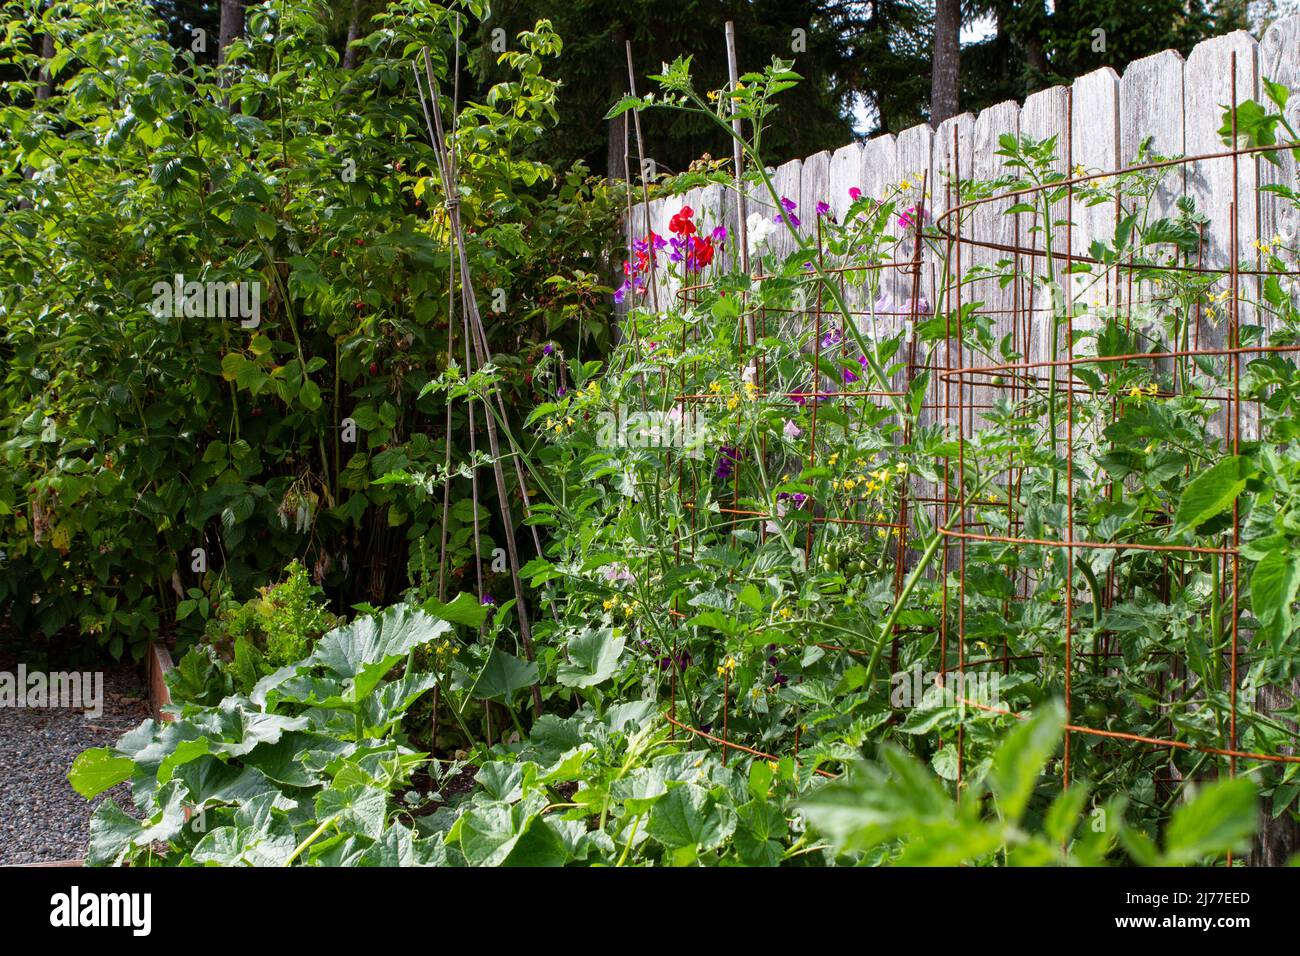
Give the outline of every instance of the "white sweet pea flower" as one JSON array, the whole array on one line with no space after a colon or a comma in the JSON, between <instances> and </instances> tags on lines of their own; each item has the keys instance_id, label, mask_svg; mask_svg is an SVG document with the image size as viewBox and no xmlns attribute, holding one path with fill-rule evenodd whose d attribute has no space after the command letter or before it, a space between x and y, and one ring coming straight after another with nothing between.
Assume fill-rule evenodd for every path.
<instances>
[{"instance_id":1,"label":"white sweet pea flower","mask_svg":"<svg viewBox=\"0 0 1300 956\"><path fill-rule=\"evenodd\" d=\"M776 231L776 227L770 218L758 213L751 213L747 218L746 223L748 248L751 255L758 254L765 244Z\"/></svg>"}]
</instances>

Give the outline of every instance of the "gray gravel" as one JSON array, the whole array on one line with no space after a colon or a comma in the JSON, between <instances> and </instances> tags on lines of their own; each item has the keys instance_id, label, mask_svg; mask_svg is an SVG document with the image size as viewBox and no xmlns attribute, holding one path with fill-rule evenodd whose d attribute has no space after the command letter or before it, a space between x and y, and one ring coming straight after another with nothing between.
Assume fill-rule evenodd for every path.
<instances>
[{"instance_id":1,"label":"gray gravel","mask_svg":"<svg viewBox=\"0 0 1300 956\"><path fill-rule=\"evenodd\" d=\"M65 708L31 709L0 707L0 865L81 859L85 854L90 815L95 805L110 796L131 813L129 785L123 784L91 802L78 795L67 782L67 774L76 755L90 746L111 746L119 736L149 716L142 667L134 664L64 664L42 661L39 651L14 646L15 641L0 636L0 653L0 670L16 675L18 662L25 662L29 671L103 671L103 714L93 718L79 710Z\"/></svg>"}]
</instances>

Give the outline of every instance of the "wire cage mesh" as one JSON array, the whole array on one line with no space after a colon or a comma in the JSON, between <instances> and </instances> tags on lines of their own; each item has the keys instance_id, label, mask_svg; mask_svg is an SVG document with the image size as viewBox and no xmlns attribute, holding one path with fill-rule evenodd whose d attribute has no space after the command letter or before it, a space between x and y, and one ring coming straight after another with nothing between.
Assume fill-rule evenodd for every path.
<instances>
[{"instance_id":1,"label":"wire cage mesh","mask_svg":"<svg viewBox=\"0 0 1300 956\"><path fill-rule=\"evenodd\" d=\"M1250 612L1241 507L1188 541L1173 496L1151 490L1150 470L1185 481L1277 434L1267 375L1251 374L1253 362L1294 364L1295 339L1277 323L1264 286L1297 276L1269 261L1262 202L1254 202L1253 245L1243 238L1240 198L1263 182L1261 165L1280 150L1246 146L1177 159L1145 155L1124 168L1089 171L1076 166L1071 135L1039 170L1043 181L991 189L964 175L957 130L935 145L944 155L943 212L930 220L926 182L919 203L898 216L894 252L886 261L830 261L818 221L811 224L820 278L783 308L752 292L769 279L755 261L748 285L733 286L736 343L756 343L739 376L753 399L809 412L798 462L764 444L752 455L723 445L718 462L668 459L683 522L673 546L674 562L694 564L706 535L744 531L757 546L793 513L808 566L844 537L883 542L875 569L898 596L915 572L936 585L938 608L895 620L874 646L807 637L807 646L885 664L894 676L919 665L972 713L1022 719L1024 712L965 695L971 673L980 669L1057 690L1067 712L1065 746L1056 772L1067 789L1082 760L1151 781L1150 799L1168 806L1187 782L1300 763L1294 749L1264 728L1295 737L1291 667L1268 664L1288 651L1268 643ZM828 456L827 431L851 431L866 419L911 446L914 427L946 436L929 475L898 469L874 478L897 486L889 512L849 492L820 502L801 492L779 495L778 514L743 498L741 479L747 469L817 468ZM682 711L682 654L673 643L666 716L675 728L721 750L766 759L800 755L800 724L780 754L744 714L726 668L717 719L701 723ZM1179 213L1161 185L1171 175L1186 182L1213 179L1231 194L1225 222L1203 217L1191 240L1157 233L1149 245L1125 244L1139 229L1131 217L1138 205L1167 228ZM841 371L857 347L845 318L874 343L883 322L902 322L901 348L889 357L888 388L865 387L864 377ZM728 396L691 388L682 369L659 373L681 421L721 415ZM733 261L720 258L689 284L650 283L684 315L697 310ZM799 387L774 383L763 342L792 341L814 373ZM967 718L940 734L959 794L967 772ZM1194 418L1204 422L1203 447L1172 454ZM916 545L928 535L938 541L934 563L921 569ZM653 367L655 344L641 341L635 321L628 323L635 347ZM699 335L699 325L683 322L676 345L684 352ZM692 608L675 605L670 612L678 630L690 627ZM745 203L714 211L734 227ZM915 423L895 414L898 402L916 402ZM1136 702L1140 721L1124 723L1122 702ZM1227 93L1237 103L1235 53ZM1164 628L1163 642L1142 637L1151 628Z\"/></svg>"}]
</instances>

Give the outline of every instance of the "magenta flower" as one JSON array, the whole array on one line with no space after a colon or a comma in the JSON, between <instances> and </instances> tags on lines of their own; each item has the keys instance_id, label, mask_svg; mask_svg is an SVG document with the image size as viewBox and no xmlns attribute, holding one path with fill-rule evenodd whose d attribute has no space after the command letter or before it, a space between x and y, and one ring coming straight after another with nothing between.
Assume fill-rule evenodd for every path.
<instances>
[{"instance_id":1,"label":"magenta flower","mask_svg":"<svg viewBox=\"0 0 1300 956\"><path fill-rule=\"evenodd\" d=\"M855 186L849 188L848 192L851 200L856 202L861 196L861 189Z\"/></svg>"},{"instance_id":2,"label":"magenta flower","mask_svg":"<svg viewBox=\"0 0 1300 956\"><path fill-rule=\"evenodd\" d=\"M831 208L827 202L823 201L818 201L816 205L816 212L818 216L826 216L830 214Z\"/></svg>"},{"instance_id":3,"label":"magenta flower","mask_svg":"<svg viewBox=\"0 0 1300 956\"><path fill-rule=\"evenodd\" d=\"M899 226L908 229L916 228L918 217L916 206L912 206L905 212L899 215L897 221ZM918 219L922 222L927 221L923 211Z\"/></svg>"},{"instance_id":4,"label":"magenta flower","mask_svg":"<svg viewBox=\"0 0 1300 956\"><path fill-rule=\"evenodd\" d=\"M727 238L727 229L723 226L719 225L712 230L711 235L711 239L716 243L722 243Z\"/></svg>"}]
</instances>

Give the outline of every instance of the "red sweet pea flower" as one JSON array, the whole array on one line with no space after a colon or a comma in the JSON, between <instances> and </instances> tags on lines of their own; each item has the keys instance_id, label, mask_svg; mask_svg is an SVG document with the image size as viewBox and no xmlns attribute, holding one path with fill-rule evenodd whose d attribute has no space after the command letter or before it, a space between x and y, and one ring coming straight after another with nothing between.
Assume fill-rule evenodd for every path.
<instances>
[{"instance_id":1,"label":"red sweet pea flower","mask_svg":"<svg viewBox=\"0 0 1300 956\"><path fill-rule=\"evenodd\" d=\"M694 212L690 206L684 206L678 213L671 218L668 229L675 234L686 236L695 234L696 228L692 220Z\"/></svg>"},{"instance_id":2,"label":"red sweet pea flower","mask_svg":"<svg viewBox=\"0 0 1300 956\"><path fill-rule=\"evenodd\" d=\"M696 270L705 267L712 263L714 256L714 247L710 239L696 241L693 250Z\"/></svg>"}]
</instances>

